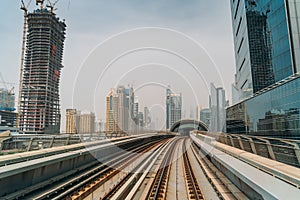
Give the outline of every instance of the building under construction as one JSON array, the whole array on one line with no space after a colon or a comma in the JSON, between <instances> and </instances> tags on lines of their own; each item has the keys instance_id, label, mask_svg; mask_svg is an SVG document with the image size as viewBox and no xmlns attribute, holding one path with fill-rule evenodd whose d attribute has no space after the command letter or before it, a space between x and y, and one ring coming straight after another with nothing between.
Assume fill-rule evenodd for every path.
<instances>
[{"instance_id":1,"label":"building under construction","mask_svg":"<svg viewBox=\"0 0 300 200\"><path fill-rule=\"evenodd\" d=\"M27 15L27 35L25 57L21 87L20 109L19 118L19 129L25 133L34 134L44 134L59 133L60 127L60 120L61 116L60 111L59 86L60 77L62 66L63 51L65 36L65 32L66 26L64 22L59 20L53 12L53 11L42 7Z\"/></svg>"}]
</instances>

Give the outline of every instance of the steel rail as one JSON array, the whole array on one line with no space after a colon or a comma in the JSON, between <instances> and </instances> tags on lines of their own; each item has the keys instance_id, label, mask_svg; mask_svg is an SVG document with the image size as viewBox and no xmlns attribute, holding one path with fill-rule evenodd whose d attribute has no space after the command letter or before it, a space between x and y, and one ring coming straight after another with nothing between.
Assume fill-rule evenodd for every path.
<instances>
[{"instance_id":1,"label":"steel rail","mask_svg":"<svg viewBox=\"0 0 300 200\"><path fill-rule=\"evenodd\" d=\"M202 192L198 184L194 173L191 165L190 160L186 151L187 150L186 145L187 139L185 139L182 146L183 156L184 171L185 176L186 186L188 197L189 199L202 200L204 199Z\"/></svg>"}]
</instances>

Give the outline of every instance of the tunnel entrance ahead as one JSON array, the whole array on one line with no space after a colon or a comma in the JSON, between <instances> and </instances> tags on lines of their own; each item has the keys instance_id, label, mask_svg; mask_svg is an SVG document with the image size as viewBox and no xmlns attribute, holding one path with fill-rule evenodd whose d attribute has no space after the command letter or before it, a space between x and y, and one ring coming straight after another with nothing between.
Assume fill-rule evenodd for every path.
<instances>
[{"instance_id":1,"label":"tunnel entrance ahead","mask_svg":"<svg viewBox=\"0 0 300 200\"><path fill-rule=\"evenodd\" d=\"M208 128L206 124L201 121L190 119L186 119L178 121L177 122L173 124L170 130L172 132L176 132L180 133L180 135L188 136L190 131L194 130L207 131L208 131Z\"/></svg>"}]
</instances>

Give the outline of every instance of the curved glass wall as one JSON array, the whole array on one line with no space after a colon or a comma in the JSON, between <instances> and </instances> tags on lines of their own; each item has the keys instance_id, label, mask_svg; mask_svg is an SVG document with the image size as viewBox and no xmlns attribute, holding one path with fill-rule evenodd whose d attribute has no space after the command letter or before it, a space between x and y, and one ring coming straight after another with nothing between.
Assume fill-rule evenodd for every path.
<instances>
[{"instance_id":1,"label":"curved glass wall","mask_svg":"<svg viewBox=\"0 0 300 200\"><path fill-rule=\"evenodd\" d=\"M259 95L253 97L233 106L227 108L226 113L227 132L230 133L248 134L278 137L300 137L300 77L297 77L283 83Z\"/></svg>"}]
</instances>

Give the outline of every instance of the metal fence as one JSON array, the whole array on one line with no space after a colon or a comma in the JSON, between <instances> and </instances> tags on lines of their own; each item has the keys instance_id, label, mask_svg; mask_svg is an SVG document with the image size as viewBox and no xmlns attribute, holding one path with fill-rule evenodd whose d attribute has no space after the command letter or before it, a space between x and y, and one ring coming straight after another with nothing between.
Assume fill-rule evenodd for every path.
<instances>
[{"instance_id":1,"label":"metal fence","mask_svg":"<svg viewBox=\"0 0 300 200\"><path fill-rule=\"evenodd\" d=\"M257 136L245 135L233 134L219 133L215 133L199 132L201 133L215 138L219 142L239 149L271 159L287 164L297 167L300 167L300 140L283 139Z\"/></svg>"},{"instance_id":2,"label":"metal fence","mask_svg":"<svg viewBox=\"0 0 300 200\"><path fill-rule=\"evenodd\" d=\"M73 134L51 135L30 135L22 134L11 136L0 136L0 150L2 153L8 151L10 153L24 151L28 151L49 148L59 146L63 146L85 142L94 141L112 138L127 136L127 134L123 132L115 132L111 133L103 132L98 133L80 134Z\"/></svg>"}]
</instances>

